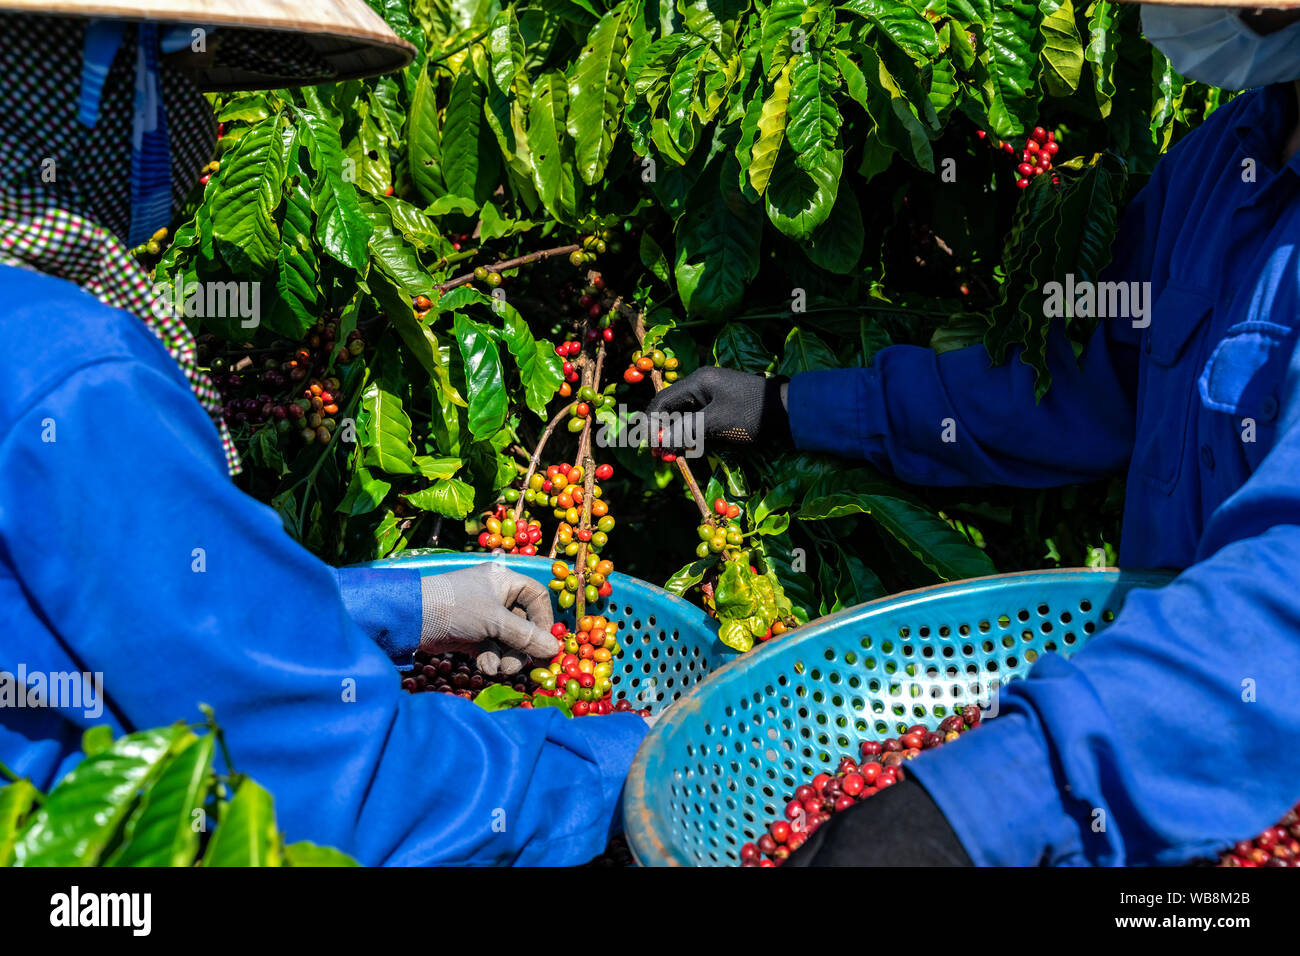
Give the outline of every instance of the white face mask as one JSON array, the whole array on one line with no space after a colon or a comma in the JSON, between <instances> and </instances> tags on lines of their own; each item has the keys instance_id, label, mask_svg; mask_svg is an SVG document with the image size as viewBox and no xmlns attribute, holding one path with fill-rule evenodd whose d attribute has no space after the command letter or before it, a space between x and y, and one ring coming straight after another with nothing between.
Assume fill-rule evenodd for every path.
<instances>
[{"instance_id":1,"label":"white face mask","mask_svg":"<svg viewBox=\"0 0 1300 956\"><path fill-rule=\"evenodd\" d=\"M1176 71L1190 79L1231 90L1244 90L1300 78L1300 21L1266 36L1258 35L1240 20L1237 9L1184 7L1141 4L1142 29L1149 41L1167 57Z\"/></svg>"}]
</instances>

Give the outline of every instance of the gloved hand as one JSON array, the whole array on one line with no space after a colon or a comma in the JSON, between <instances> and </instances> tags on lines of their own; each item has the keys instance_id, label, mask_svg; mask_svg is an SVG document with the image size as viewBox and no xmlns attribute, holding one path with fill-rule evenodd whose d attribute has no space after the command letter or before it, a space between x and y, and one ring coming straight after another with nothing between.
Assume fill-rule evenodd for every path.
<instances>
[{"instance_id":1,"label":"gloved hand","mask_svg":"<svg viewBox=\"0 0 1300 956\"><path fill-rule=\"evenodd\" d=\"M553 620L549 593L545 585L492 561L469 568L421 578L423 617L420 650L433 655L457 650L477 654L476 664L483 673L512 675L521 670L528 658L549 659L559 651L560 643L550 632Z\"/></svg>"},{"instance_id":2,"label":"gloved hand","mask_svg":"<svg viewBox=\"0 0 1300 956\"><path fill-rule=\"evenodd\" d=\"M905 779L847 810L837 814L817 829L800 848L791 854L784 866L812 867L833 866L974 866L972 861L944 816L922 786L910 778Z\"/></svg>"},{"instance_id":3,"label":"gloved hand","mask_svg":"<svg viewBox=\"0 0 1300 956\"><path fill-rule=\"evenodd\" d=\"M670 413L695 413L697 417L696 436L745 446L757 443L791 443L789 421L783 400L783 389L788 380L783 378L770 378L719 367L703 367L657 393L646 408L647 415ZM682 449L685 444L680 426L664 430L662 445L670 449Z\"/></svg>"}]
</instances>

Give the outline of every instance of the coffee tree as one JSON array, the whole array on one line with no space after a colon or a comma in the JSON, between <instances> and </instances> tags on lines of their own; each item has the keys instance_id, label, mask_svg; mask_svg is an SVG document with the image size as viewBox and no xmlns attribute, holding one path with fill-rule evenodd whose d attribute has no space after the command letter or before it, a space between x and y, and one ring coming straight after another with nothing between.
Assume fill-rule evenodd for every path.
<instances>
[{"instance_id":1,"label":"coffee tree","mask_svg":"<svg viewBox=\"0 0 1300 956\"><path fill-rule=\"evenodd\" d=\"M1042 285L1067 273L1090 279L1107 263L1120 209L1169 146L1222 101L1221 92L1184 81L1139 34L1136 8L1099 0L1083 7L1068 0L674 0L535 0L371 0L419 55L403 74L301 90L234 95L219 99L220 154L169 245L141 251L160 283L260 282L259 318L203 314L201 348L220 386L245 465L241 484L277 509L291 535L336 564L427 546L551 554L562 593L595 604L613 566L694 595L722 617L728 642L743 648L806 619L907 586L1047 564L1113 563L1120 502L1114 484L1038 492L913 489L865 467L773 447L682 458L639 450L619 406L640 410L655 389L707 362L762 374L865 365L891 342L949 349L983 343L993 362L1026 361L1048 390ZM1091 330L1084 317L1063 321L1078 341ZM582 476L565 497L560 464Z\"/></svg>"}]
</instances>

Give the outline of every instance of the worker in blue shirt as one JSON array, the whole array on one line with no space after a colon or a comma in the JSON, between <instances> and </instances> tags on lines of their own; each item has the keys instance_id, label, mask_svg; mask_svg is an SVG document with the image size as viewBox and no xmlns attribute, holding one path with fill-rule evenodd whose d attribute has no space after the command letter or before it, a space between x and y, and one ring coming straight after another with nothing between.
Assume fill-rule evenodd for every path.
<instances>
[{"instance_id":1,"label":"worker in blue shirt","mask_svg":"<svg viewBox=\"0 0 1300 956\"><path fill-rule=\"evenodd\" d=\"M555 708L489 713L453 695L404 693L395 664L419 650L475 647L483 670L514 673L527 657L555 654L548 591L499 560L438 577L397 570L333 570L292 541L274 512L242 493L229 480L237 466L212 385L195 362L194 339L182 322L153 314L149 280L126 251L167 224L213 154L216 122L202 88L239 89L317 83L399 68L411 58L409 49L362 0L320 0L310 24L288 31L282 18L233 15L207 0L178 0L169 9L180 24L135 23L128 2L0 0L0 294L6 358L0 365L0 754L3 765L46 789L80 760L80 736L89 725L106 721L121 732L199 718L198 703L212 704L236 766L270 790L286 836L338 847L366 864L580 863L600 853L617 824L623 779L647 725L634 714L567 720ZM90 674L104 694L90 706L24 706L30 697L12 685L17 676ZM34 15L56 6L65 17Z\"/></svg>"},{"instance_id":2,"label":"worker in blue shirt","mask_svg":"<svg viewBox=\"0 0 1300 956\"><path fill-rule=\"evenodd\" d=\"M758 440L786 429L798 448L865 460L907 482L930 485L1050 487L1128 472L1121 564L1181 571L1168 587L1131 592L1114 624L1069 660L1050 654L1001 692L998 716L977 731L908 763L909 779L822 826L790 860L795 864L1165 865L1206 857L1271 825L1300 799L1300 586L1300 245L1300 146L1296 81L1300 76L1300 11L1142 6L1144 32L1182 74L1229 89L1258 88L1229 102L1169 151L1124 217L1107 281L1150 282L1149 314L1103 320L1078 359L1059 327L1050 340L1053 386L1036 404L1032 368L1016 359L993 368L982 345L941 354L911 345L883 349L867 369L808 372L783 383L726 369L703 368L660 394L650 411L697 411L706 438Z\"/></svg>"}]
</instances>

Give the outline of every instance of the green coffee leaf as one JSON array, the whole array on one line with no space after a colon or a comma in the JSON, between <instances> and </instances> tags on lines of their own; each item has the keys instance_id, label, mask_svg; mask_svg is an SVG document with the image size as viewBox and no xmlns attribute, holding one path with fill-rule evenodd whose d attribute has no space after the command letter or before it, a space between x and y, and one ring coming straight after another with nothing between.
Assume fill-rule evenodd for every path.
<instances>
[{"instance_id":1,"label":"green coffee leaf","mask_svg":"<svg viewBox=\"0 0 1300 956\"><path fill-rule=\"evenodd\" d=\"M469 430L474 439L485 439L496 433L505 422L507 411L507 391L496 340L488 328L468 318L460 311L454 314L454 330L459 352L464 362L467 389L469 393Z\"/></svg>"},{"instance_id":2,"label":"green coffee leaf","mask_svg":"<svg viewBox=\"0 0 1300 956\"><path fill-rule=\"evenodd\" d=\"M389 474L412 474L416 472L411 445L411 422L403 408L399 397L387 391L377 382L372 382L362 394L361 405L364 426L368 441L364 455L366 464L376 467Z\"/></svg>"},{"instance_id":3,"label":"green coffee leaf","mask_svg":"<svg viewBox=\"0 0 1300 956\"><path fill-rule=\"evenodd\" d=\"M138 791L155 780L170 755L193 736L182 724L130 734L117 739L108 749L86 758L64 777L30 818L14 845L14 864L20 866L91 866L100 862L100 856L119 831L134 806Z\"/></svg>"},{"instance_id":4,"label":"green coffee leaf","mask_svg":"<svg viewBox=\"0 0 1300 956\"><path fill-rule=\"evenodd\" d=\"M276 829L273 798L265 789L250 779L244 779L238 786L231 801L224 809L213 836L203 856L202 865L206 867L218 867L281 866L283 861L280 835Z\"/></svg>"},{"instance_id":5,"label":"green coffee leaf","mask_svg":"<svg viewBox=\"0 0 1300 956\"><path fill-rule=\"evenodd\" d=\"M623 11L615 9L604 15L588 37L588 41L577 61L569 84L568 95L572 104L567 119L567 131L574 141L577 166L582 181L590 185L598 182L604 174L621 121L625 77L622 59L627 43Z\"/></svg>"},{"instance_id":6,"label":"green coffee leaf","mask_svg":"<svg viewBox=\"0 0 1300 956\"><path fill-rule=\"evenodd\" d=\"M121 846L106 863L112 866L189 866L198 852L200 835L206 828L206 812L204 805L211 782L211 770L215 741L214 735L210 733L192 740L166 761L156 780L143 797L140 809L127 822Z\"/></svg>"}]
</instances>

